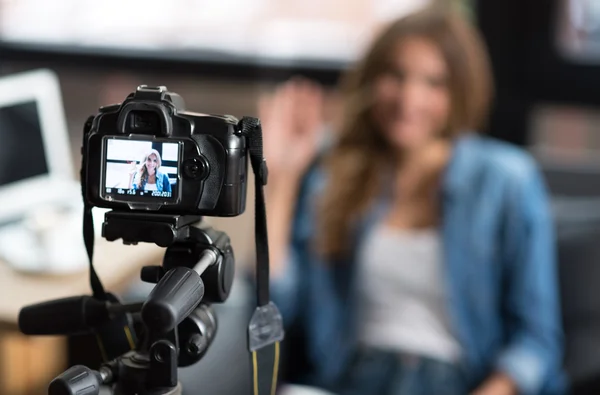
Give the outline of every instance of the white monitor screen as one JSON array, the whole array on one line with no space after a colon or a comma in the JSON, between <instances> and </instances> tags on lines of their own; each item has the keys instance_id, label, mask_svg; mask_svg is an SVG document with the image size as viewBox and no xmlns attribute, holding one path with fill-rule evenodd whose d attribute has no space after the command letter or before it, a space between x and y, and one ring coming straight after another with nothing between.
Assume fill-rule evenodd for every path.
<instances>
[{"instance_id":1,"label":"white monitor screen","mask_svg":"<svg viewBox=\"0 0 600 395\"><path fill-rule=\"evenodd\" d=\"M10 218L17 218L33 208L52 202L65 202L73 197L81 196L81 190L74 178L74 168L58 78L52 71L40 69L3 76L0 80L0 221Z\"/></svg>"},{"instance_id":2,"label":"white monitor screen","mask_svg":"<svg viewBox=\"0 0 600 395\"><path fill-rule=\"evenodd\" d=\"M0 188L17 182L48 173L47 159L45 155L44 144L38 109L36 101L27 101L22 103L1 105L0 108Z\"/></svg>"}]
</instances>

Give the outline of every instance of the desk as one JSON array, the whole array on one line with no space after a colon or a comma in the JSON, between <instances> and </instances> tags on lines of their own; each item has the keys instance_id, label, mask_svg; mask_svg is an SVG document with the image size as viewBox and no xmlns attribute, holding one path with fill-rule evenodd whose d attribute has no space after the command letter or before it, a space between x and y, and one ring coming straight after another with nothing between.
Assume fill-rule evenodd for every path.
<instances>
[{"instance_id":1,"label":"desk","mask_svg":"<svg viewBox=\"0 0 600 395\"><path fill-rule=\"evenodd\" d=\"M58 298L79 295L91 294L88 271L64 276L37 276L15 272L10 266L0 263L0 395L47 395L47 384L67 367L66 337L27 337L18 332L17 322L19 310L25 305ZM123 290L131 280L139 276L141 266L161 263L164 250L152 244L142 244L135 246L125 246L120 241L110 242L103 239L96 239L94 265L106 289L117 293Z\"/></svg>"}]
</instances>

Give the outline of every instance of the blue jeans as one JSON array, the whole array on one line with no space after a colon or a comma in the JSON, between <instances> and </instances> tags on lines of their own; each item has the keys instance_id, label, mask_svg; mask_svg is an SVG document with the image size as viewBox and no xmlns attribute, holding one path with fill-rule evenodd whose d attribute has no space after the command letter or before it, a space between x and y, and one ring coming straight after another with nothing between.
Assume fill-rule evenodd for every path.
<instances>
[{"instance_id":1,"label":"blue jeans","mask_svg":"<svg viewBox=\"0 0 600 395\"><path fill-rule=\"evenodd\" d=\"M338 395L465 395L469 393L460 367L446 362L439 361L426 357L407 355L377 350L361 350L357 356L346 375L345 379L338 391Z\"/></svg>"}]
</instances>

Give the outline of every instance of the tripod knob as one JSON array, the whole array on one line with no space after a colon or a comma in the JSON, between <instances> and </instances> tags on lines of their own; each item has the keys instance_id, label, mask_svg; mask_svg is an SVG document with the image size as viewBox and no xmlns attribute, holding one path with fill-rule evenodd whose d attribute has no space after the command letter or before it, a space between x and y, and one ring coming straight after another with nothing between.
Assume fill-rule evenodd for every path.
<instances>
[{"instance_id":1,"label":"tripod knob","mask_svg":"<svg viewBox=\"0 0 600 395\"><path fill-rule=\"evenodd\" d=\"M204 294L204 285L199 274L194 270L184 267L177 267L168 271L151 292L141 311L142 322L151 330L158 333L166 333L176 328L179 323L189 315L200 302Z\"/></svg>"},{"instance_id":2,"label":"tripod knob","mask_svg":"<svg viewBox=\"0 0 600 395\"><path fill-rule=\"evenodd\" d=\"M48 389L48 395L98 395L100 391L100 387L104 380L100 372L92 370L82 365L76 365L65 371L51 382Z\"/></svg>"}]
</instances>

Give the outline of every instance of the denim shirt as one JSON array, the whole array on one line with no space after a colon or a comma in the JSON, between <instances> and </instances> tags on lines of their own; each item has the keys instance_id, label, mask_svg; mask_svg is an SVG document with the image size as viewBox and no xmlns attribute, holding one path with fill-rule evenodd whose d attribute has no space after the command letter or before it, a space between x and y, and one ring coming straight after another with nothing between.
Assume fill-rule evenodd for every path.
<instances>
[{"instance_id":1,"label":"denim shirt","mask_svg":"<svg viewBox=\"0 0 600 395\"><path fill-rule=\"evenodd\" d=\"M156 183L157 191L162 192L171 192L171 185L167 174L162 173L158 171L156 173ZM134 178L133 185L133 189L138 189L137 182L138 174ZM140 190L144 190L146 185L146 181L143 181Z\"/></svg>"},{"instance_id":2,"label":"denim shirt","mask_svg":"<svg viewBox=\"0 0 600 395\"><path fill-rule=\"evenodd\" d=\"M563 394L567 385L562 370L563 345L558 286L554 230L546 188L533 158L521 149L499 141L473 134L466 134L455 142L451 160L444 173L441 198L443 216L441 226L447 295L447 305L453 330L462 348L464 366L469 385L474 388L493 372L503 372L513 379L522 394ZM309 384L334 390L358 346L357 290L354 258L364 236L388 211L390 200L385 193L374 202L351 241L353 252L347 262L326 262L312 249L316 227L315 201L325 181L324 173L316 165L304 179L296 209L286 271L272 285L272 297L281 310L285 323L300 322L307 346L306 352L313 369L307 380Z\"/></svg>"}]
</instances>

